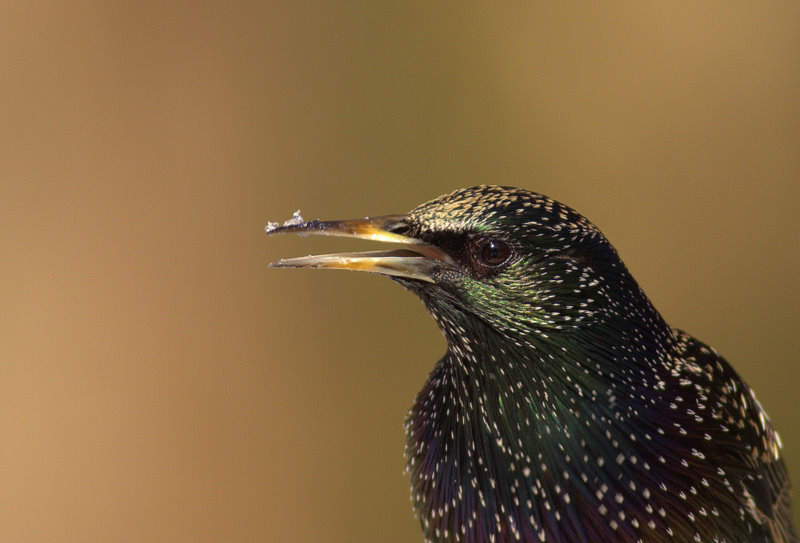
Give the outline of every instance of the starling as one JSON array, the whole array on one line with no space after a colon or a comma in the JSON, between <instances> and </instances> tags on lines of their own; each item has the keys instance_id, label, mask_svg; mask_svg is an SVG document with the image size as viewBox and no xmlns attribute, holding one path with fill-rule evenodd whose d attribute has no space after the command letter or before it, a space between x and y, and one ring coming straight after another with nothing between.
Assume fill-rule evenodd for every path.
<instances>
[{"instance_id":1,"label":"starling","mask_svg":"<svg viewBox=\"0 0 800 543\"><path fill-rule=\"evenodd\" d=\"M571 208L540 194L510 187L478 186L438 197L405 214L343 221L304 221L298 213L284 225L268 224L267 233L296 233L354 237L402 244L400 249L283 259L271 266L293 268L336 268L385 274L420 297L446 338L448 349L432 371L406 418L406 454L413 504L427 542L499 543L510 542L696 542L735 543L798 542L791 521L790 488L779 437L751 390L716 350L664 321L599 229Z\"/></svg>"}]
</instances>

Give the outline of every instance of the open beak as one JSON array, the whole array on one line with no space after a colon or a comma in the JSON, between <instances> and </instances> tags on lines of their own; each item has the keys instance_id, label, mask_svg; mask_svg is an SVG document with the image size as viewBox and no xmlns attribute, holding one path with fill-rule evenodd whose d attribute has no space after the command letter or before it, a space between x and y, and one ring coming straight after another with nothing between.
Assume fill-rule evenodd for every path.
<instances>
[{"instance_id":1,"label":"open beak","mask_svg":"<svg viewBox=\"0 0 800 543\"><path fill-rule=\"evenodd\" d=\"M265 229L268 235L287 233L306 235L310 234L357 238L400 244L406 248L386 251L374 251L326 254L284 259L271 263L269 267L296 268L319 268L340 269L370 272L434 283L431 274L432 270L443 262L454 265L452 258L443 251L418 239L397 233L405 229L405 216L399 215L336 221L303 221L297 213L294 219L280 225L270 222Z\"/></svg>"}]
</instances>

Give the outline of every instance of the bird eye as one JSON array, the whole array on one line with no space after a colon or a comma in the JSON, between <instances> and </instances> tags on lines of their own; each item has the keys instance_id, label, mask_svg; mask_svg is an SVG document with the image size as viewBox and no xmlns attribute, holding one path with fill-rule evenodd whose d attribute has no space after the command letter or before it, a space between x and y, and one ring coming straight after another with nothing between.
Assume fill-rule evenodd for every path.
<instances>
[{"instance_id":1,"label":"bird eye","mask_svg":"<svg viewBox=\"0 0 800 543\"><path fill-rule=\"evenodd\" d=\"M496 268L500 267L508 261L511 255L511 249L507 242L498 238L483 238L478 240L475 246L474 256L477 263L485 267L492 268Z\"/></svg>"}]
</instances>

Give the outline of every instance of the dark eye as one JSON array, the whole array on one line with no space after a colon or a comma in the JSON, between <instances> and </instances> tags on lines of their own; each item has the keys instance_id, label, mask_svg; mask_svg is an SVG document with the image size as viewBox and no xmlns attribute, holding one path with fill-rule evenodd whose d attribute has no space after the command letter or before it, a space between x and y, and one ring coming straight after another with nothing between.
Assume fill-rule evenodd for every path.
<instances>
[{"instance_id":1,"label":"dark eye","mask_svg":"<svg viewBox=\"0 0 800 543\"><path fill-rule=\"evenodd\" d=\"M507 242L498 238L482 238L477 241L475 245L474 257L479 264L488 268L498 268L507 262L511 255L511 249Z\"/></svg>"}]
</instances>

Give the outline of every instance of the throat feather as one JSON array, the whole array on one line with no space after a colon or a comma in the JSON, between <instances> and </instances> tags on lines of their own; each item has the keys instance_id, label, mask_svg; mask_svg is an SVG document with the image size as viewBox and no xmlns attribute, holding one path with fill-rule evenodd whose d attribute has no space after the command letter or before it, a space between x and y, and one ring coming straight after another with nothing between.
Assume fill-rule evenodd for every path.
<instances>
[{"instance_id":1,"label":"throat feather","mask_svg":"<svg viewBox=\"0 0 800 543\"><path fill-rule=\"evenodd\" d=\"M481 324L477 329L450 328L448 353L437 364L407 417L407 456L412 488L412 500L430 541L493 541L538 540L542 533L573 533L573 540L622 540L635 535L627 524L606 535L610 523L602 517L588 523L601 531L587 533L585 514L600 515L597 492L606 476L601 472L604 464L615 465L623 475L618 483L637 477L621 450L635 450L629 437L634 431L620 432L634 421L641 400L633 392L621 402L620 392L613 384L623 372L607 360L594 362L591 357L556 343L533 345L512 341ZM471 533L473 538L436 539L435 533ZM566 504L563 515L574 518L559 519L562 513L549 506L550 502ZM608 357L612 349L600 346L597 351ZM628 406L628 412L617 410L619 405ZM605 484L604 492L617 492Z\"/></svg>"}]
</instances>

